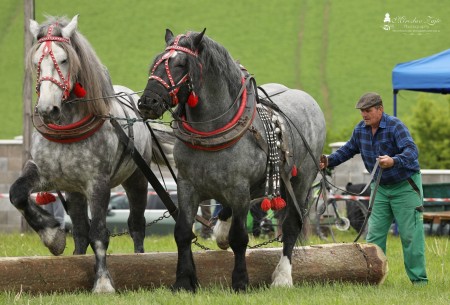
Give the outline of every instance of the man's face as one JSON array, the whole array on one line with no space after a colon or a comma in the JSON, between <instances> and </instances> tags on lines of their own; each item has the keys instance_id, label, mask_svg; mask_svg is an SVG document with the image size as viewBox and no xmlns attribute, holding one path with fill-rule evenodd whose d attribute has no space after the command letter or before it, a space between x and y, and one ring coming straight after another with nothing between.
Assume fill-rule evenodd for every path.
<instances>
[{"instance_id":1,"label":"man's face","mask_svg":"<svg viewBox=\"0 0 450 305\"><path fill-rule=\"evenodd\" d=\"M381 106L374 106L369 108L360 110L361 115L364 121L367 126L375 127L379 127L378 126L381 120L383 111L383 107Z\"/></svg>"}]
</instances>

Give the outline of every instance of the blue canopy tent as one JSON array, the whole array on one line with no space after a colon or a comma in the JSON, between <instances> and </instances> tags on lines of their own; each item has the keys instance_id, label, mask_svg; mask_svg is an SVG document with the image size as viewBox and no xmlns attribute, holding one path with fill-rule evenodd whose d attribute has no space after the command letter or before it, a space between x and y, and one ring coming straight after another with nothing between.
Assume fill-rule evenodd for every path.
<instances>
[{"instance_id":1,"label":"blue canopy tent","mask_svg":"<svg viewBox=\"0 0 450 305\"><path fill-rule=\"evenodd\" d=\"M394 116L397 116L397 94L399 90L408 90L435 93L450 94L450 49L438 53L424 58L403 63L397 64L392 71L392 78L394 98Z\"/></svg>"}]
</instances>

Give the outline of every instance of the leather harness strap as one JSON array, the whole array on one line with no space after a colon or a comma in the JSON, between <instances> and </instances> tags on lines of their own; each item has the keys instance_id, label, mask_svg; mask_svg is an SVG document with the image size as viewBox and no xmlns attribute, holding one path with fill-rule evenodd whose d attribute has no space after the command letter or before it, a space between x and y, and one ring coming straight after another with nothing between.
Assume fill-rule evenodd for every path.
<instances>
[{"instance_id":1,"label":"leather harness strap","mask_svg":"<svg viewBox=\"0 0 450 305\"><path fill-rule=\"evenodd\" d=\"M128 137L118 122L113 117L110 120L117 133L119 139L127 148L127 150L131 155L136 164L153 187L155 191L161 199L164 204L175 221L177 221L178 213L178 209L174 203L169 195L161 184L158 179L142 156L134 146L134 141ZM210 227L211 225L209 221L198 215L196 215L195 219L205 226Z\"/></svg>"}]
</instances>

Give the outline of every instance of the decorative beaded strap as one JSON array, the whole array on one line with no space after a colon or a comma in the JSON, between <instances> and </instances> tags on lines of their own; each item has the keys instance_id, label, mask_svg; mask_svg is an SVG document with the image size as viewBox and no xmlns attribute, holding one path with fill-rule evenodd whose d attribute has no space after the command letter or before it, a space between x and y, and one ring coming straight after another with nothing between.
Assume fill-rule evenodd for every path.
<instances>
[{"instance_id":1,"label":"decorative beaded strap","mask_svg":"<svg viewBox=\"0 0 450 305\"><path fill-rule=\"evenodd\" d=\"M274 198L280 196L280 164L281 163L280 156L281 153L280 148L280 136L281 130L279 126L277 126L278 122L276 115L269 116L268 110L262 105L258 103L257 110L259 115L263 123L264 129L266 134L268 147L268 162L266 172L266 176L265 197Z\"/></svg>"}]
</instances>

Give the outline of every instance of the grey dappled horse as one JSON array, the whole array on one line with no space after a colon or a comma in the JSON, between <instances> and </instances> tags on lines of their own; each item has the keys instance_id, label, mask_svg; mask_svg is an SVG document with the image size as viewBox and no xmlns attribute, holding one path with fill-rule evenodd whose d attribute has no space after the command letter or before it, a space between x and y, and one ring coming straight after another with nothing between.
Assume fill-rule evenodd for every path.
<instances>
[{"instance_id":1,"label":"grey dappled horse","mask_svg":"<svg viewBox=\"0 0 450 305\"><path fill-rule=\"evenodd\" d=\"M126 191L130 202L129 231L134 243L135 253L144 252L145 222L144 213L147 201L148 183L141 171L137 168L125 146L120 143L115 131L108 118L112 117L133 119L138 117L131 105L135 100L126 102L115 97L115 92L133 93L130 89L120 86L112 86L107 70L101 63L90 44L77 30L77 15L70 22L64 18L51 17L40 26L36 21L30 21L30 29L37 41L29 54L29 64L37 71L37 85L38 99L33 118L36 129L33 133L31 147L31 159L25 164L22 174L10 188L10 201L22 214L28 223L39 235L41 239L54 255L60 255L65 249L65 233L53 216L46 212L29 199L32 192L59 190L65 191L68 211L73 223L73 236L75 244L74 254L85 254L88 246L92 247L96 257L94 292L115 292L110 274L106 265L106 257L109 241L109 233L106 226L106 218L111 188L121 184ZM149 164L152 156L152 140L149 132L143 122L125 127L126 132L132 128L136 148ZM81 83L84 88L84 93L75 91ZM77 97L84 96L84 100L77 102ZM90 209L91 222L88 217L88 208Z\"/></svg>"},{"instance_id":2,"label":"grey dappled horse","mask_svg":"<svg viewBox=\"0 0 450 305\"><path fill-rule=\"evenodd\" d=\"M145 118L156 118L177 105L173 115L174 119L173 126L177 139L174 149L174 156L178 171L178 195L179 213L174 234L178 249L178 262L175 282L172 288L195 291L198 284L191 248L192 226L199 202L213 198L224 206L215 229L218 245L222 248L232 247L235 257L235 265L232 274L232 288L237 291L246 289L249 281L246 267L245 252L249 240L245 226L247 214L253 198L263 198L266 194L266 177L272 183L278 179L276 175L267 175L268 159L277 158L276 148L269 153L267 145L275 140L266 138L265 128L271 128L269 123L256 114L255 89L247 72L233 60L225 48L201 33L190 33L174 37L171 31L166 30L166 50L157 56L151 68L149 80L139 103L139 107ZM325 124L322 111L312 97L303 91L290 89L278 84L264 85L279 111L273 112L272 121L282 121L279 125L283 132L285 150L283 155L288 159L280 163L279 175L286 178L281 185L281 194L287 202L282 226L283 254L274 272L272 286L292 286L291 261L293 250L302 227L304 206L309 188L316 176L318 169L313 159L318 160L325 142ZM288 195L288 187L292 184L295 200ZM311 153L305 148L305 141L310 145ZM295 166L297 173L290 172ZM272 113L269 108L265 113Z\"/></svg>"}]
</instances>

